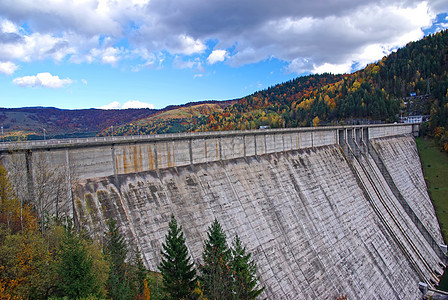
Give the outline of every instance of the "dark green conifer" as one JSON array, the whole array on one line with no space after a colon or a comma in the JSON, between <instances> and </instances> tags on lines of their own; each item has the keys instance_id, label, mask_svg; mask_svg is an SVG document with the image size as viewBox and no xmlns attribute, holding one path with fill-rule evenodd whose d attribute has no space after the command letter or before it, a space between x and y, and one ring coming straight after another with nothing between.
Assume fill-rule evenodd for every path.
<instances>
[{"instance_id":1,"label":"dark green conifer","mask_svg":"<svg viewBox=\"0 0 448 300\"><path fill-rule=\"evenodd\" d=\"M215 219L212 225L208 229L208 240L204 243L203 264L199 266L199 270L200 274L199 279L200 284L206 298L211 300L220 299L233 299L232 286L232 274L229 262L231 257L230 249L228 248L225 235L219 222Z\"/></svg>"},{"instance_id":2,"label":"dark green conifer","mask_svg":"<svg viewBox=\"0 0 448 300\"><path fill-rule=\"evenodd\" d=\"M88 256L87 250L81 238L68 228L61 245L61 250L60 259L57 270L60 280L57 285L60 292L65 296L71 299L83 298L88 296L97 294L98 290L97 291L96 277L93 271L92 264L92 258Z\"/></svg>"},{"instance_id":3,"label":"dark green conifer","mask_svg":"<svg viewBox=\"0 0 448 300\"><path fill-rule=\"evenodd\" d=\"M256 266L255 262L251 258L251 254L246 252L246 248L242 244L240 239L238 235L236 235L232 244L232 258L231 265L234 279L233 284L234 299L245 299L243 300L255 299L263 292L264 288L258 287L258 279L256 276Z\"/></svg>"},{"instance_id":4,"label":"dark green conifer","mask_svg":"<svg viewBox=\"0 0 448 300\"><path fill-rule=\"evenodd\" d=\"M130 285L132 292L133 298L136 299L142 296L144 292L145 287L144 282L148 273L148 271L145 266L143 262L142 256L139 250L135 249L132 261L130 265L129 276Z\"/></svg>"},{"instance_id":5,"label":"dark green conifer","mask_svg":"<svg viewBox=\"0 0 448 300\"><path fill-rule=\"evenodd\" d=\"M182 230L182 226L178 226L177 222L173 214L169 225L169 230L165 238L165 242L163 245L163 252L161 250L162 260L159 266L159 269L163 277L164 289L171 299L189 299L193 298L193 292L196 286L196 272L193 267L194 263L190 263L190 257L185 243L185 239Z\"/></svg>"},{"instance_id":6,"label":"dark green conifer","mask_svg":"<svg viewBox=\"0 0 448 300\"><path fill-rule=\"evenodd\" d=\"M107 222L108 230L105 234L105 247L104 251L110 263L110 271L109 278L107 282L107 289L109 293L109 297L113 299L127 299L130 295L130 291L127 271L127 267L125 262L128 251L125 239L120 232L116 222L113 218Z\"/></svg>"}]
</instances>

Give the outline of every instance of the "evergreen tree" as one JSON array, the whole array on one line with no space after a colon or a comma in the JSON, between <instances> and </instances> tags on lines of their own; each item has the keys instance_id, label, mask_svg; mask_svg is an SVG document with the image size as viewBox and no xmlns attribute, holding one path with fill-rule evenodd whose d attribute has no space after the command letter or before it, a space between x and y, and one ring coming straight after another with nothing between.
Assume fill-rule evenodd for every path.
<instances>
[{"instance_id":1,"label":"evergreen tree","mask_svg":"<svg viewBox=\"0 0 448 300\"><path fill-rule=\"evenodd\" d=\"M145 286L146 276L148 272L143 263L140 251L137 248L134 255L129 273L130 280L130 284L134 300L135 298L141 298L144 294L145 290Z\"/></svg>"},{"instance_id":2,"label":"evergreen tree","mask_svg":"<svg viewBox=\"0 0 448 300\"><path fill-rule=\"evenodd\" d=\"M233 299L232 286L232 273L230 267L230 263L231 253L227 246L226 237L219 222L215 219L212 225L208 229L208 240L204 243L203 264L199 266L199 271L200 273L199 280L204 292L204 296L208 299Z\"/></svg>"},{"instance_id":3,"label":"evergreen tree","mask_svg":"<svg viewBox=\"0 0 448 300\"><path fill-rule=\"evenodd\" d=\"M92 258L89 257L86 247L83 243L82 239L69 228L67 228L61 247L60 261L58 267L58 273L60 280L58 284L59 291L65 296L71 299L77 299L97 294L98 290L96 282L96 276L93 271L92 264Z\"/></svg>"},{"instance_id":4,"label":"evergreen tree","mask_svg":"<svg viewBox=\"0 0 448 300\"><path fill-rule=\"evenodd\" d=\"M193 298L193 292L196 286L196 272L193 267L194 263L190 263L190 259L182 230L182 226L178 226L177 222L173 214L169 225L169 230L165 238L165 242L163 245L163 252L161 250L162 260L159 266L159 269L163 277L164 291L173 299L180 299Z\"/></svg>"},{"instance_id":5,"label":"evergreen tree","mask_svg":"<svg viewBox=\"0 0 448 300\"><path fill-rule=\"evenodd\" d=\"M237 234L233 242L231 251L232 253L232 257L231 266L233 273L234 280L233 285L234 299L242 299L246 300L251 299L256 299L263 291L265 287L259 288L258 285L258 279L256 276L256 267L255 263L251 258L251 254L246 252L246 248L241 244L241 240Z\"/></svg>"},{"instance_id":6,"label":"evergreen tree","mask_svg":"<svg viewBox=\"0 0 448 300\"><path fill-rule=\"evenodd\" d=\"M109 278L107 282L107 289L109 293L109 297L113 299L127 299L130 295L129 283L127 273L127 267L125 262L128 252L126 243L123 236L120 232L116 222L113 218L107 222L108 230L105 234L105 247L104 251L110 263L110 271Z\"/></svg>"}]
</instances>

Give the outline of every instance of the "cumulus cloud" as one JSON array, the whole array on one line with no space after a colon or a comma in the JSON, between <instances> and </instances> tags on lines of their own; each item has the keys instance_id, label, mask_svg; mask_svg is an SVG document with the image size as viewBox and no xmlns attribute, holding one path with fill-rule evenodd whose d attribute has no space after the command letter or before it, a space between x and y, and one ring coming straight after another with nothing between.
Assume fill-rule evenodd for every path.
<instances>
[{"instance_id":1,"label":"cumulus cloud","mask_svg":"<svg viewBox=\"0 0 448 300\"><path fill-rule=\"evenodd\" d=\"M8 75L12 75L18 67L17 65L11 62L0 62L0 73L2 73Z\"/></svg>"},{"instance_id":2,"label":"cumulus cloud","mask_svg":"<svg viewBox=\"0 0 448 300\"><path fill-rule=\"evenodd\" d=\"M90 62L93 61L93 58L98 58L102 61L101 62L105 64L116 65L120 59L120 55L122 51L120 49L112 47L107 47L109 48L101 49L92 49L90 53L91 56L88 59Z\"/></svg>"},{"instance_id":3,"label":"cumulus cloud","mask_svg":"<svg viewBox=\"0 0 448 300\"><path fill-rule=\"evenodd\" d=\"M68 78L64 79L60 79L59 76L54 76L47 72L45 73L39 73L36 75L20 77L13 79L13 83L21 87L38 87L53 88L53 89L65 87L72 84L72 80Z\"/></svg>"},{"instance_id":4,"label":"cumulus cloud","mask_svg":"<svg viewBox=\"0 0 448 300\"><path fill-rule=\"evenodd\" d=\"M111 109L121 109L121 105L118 101L114 101L110 103L102 106L98 107L98 109L110 110Z\"/></svg>"},{"instance_id":5,"label":"cumulus cloud","mask_svg":"<svg viewBox=\"0 0 448 300\"><path fill-rule=\"evenodd\" d=\"M136 100L131 100L133 101L128 101L121 105L121 103L117 101L114 101L110 103L100 107L97 108L101 109L130 109L132 108L137 109L142 108L146 108L155 109L154 105Z\"/></svg>"},{"instance_id":6,"label":"cumulus cloud","mask_svg":"<svg viewBox=\"0 0 448 300\"><path fill-rule=\"evenodd\" d=\"M132 100L134 101L127 101L127 102L123 104L122 109L137 108L147 108L154 109L154 105L152 104L147 103L136 100Z\"/></svg>"},{"instance_id":7,"label":"cumulus cloud","mask_svg":"<svg viewBox=\"0 0 448 300\"><path fill-rule=\"evenodd\" d=\"M210 66L224 61L235 67L268 59L273 57L288 63L287 71L297 73L327 70L337 72L350 69L353 64L360 67L381 57L391 51L423 36L422 29L432 25L437 14L447 11L446 0L423 1L419 0L367 0L363 1L333 0L312 1L306 0L284 0L276 6L271 0L243 1L237 0L217 1L195 0L142 0L122 1L106 0L56 1L34 0L1 0L0 5L0 61L25 61L51 59L58 61L66 59L72 63L99 62L116 66L124 60L133 60L137 57L141 60L134 70L159 64L163 59L158 59L160 52L173 57L180 56L183 60L174 61L175 67L182 67L181 62L187 62L183 67L195 68L197 58ZM203 57L212 43L215 49L208 57ZM446 22L442 22L438 28L446 27Z\"/></svg>"},{"instance_id":8,"label":"cumulus cloud","mask_svg":"<svg viewBox=\"0 0 448 300\"><path fill-rule=\"evenodd\" d=\"M79 39L77 35L73 33L64 33L61 35L55 36L50 34L36 33L27 34L20 28L8 21L3 21L0 27L0 60L13 60L26 62L30 62L38 60L52 59L56 61L60 61L64 58L79 51L80 45L84 43L84 39Z\"/></svg>"},{"instance_id":9,"label":"cumulus cloud","mask_svg":"<svg viewBox=\"0 0 448 300\"><path fill-rule=\"evenodd\" d=\"M203 72L205 71L203 66L199 58L197 58L193 60L187 59L189 60L183 60L182 57L178 56L176 56L173 61L173 67L177 68L178 69L192 69L198 72Z\"/></svg>"},{"instance_id":10,"label":"cumulus cloud","mask_svg":"<svg viewBox=\"0 0 448 300\"><path fill-rule=\"evenodd\" d=\"M205 44L201 40L195 39L189 36L185 35L179 35L168 41L166 45L167 50L175 54L182 54L189 55L197 53L202 53L206 48Z\"/></svg>"},{"instance_id":11,"label":"cumulus cloud","mask_svg":"<svg viewBox=\"0 0 448 300\"><path fill-rule=\"evenodd\" d=\"M208 56L207 60L208 64L212 65L218 62L222 62L225 60L228 55L227 51L225 50L215 50Z\"/></svg>"},{"instance_id":12,"label":"cumulus cloud","mask_svg":"<svg viewBox=\"0 0 448 300\"><path fill-rule=\"evenodd\" d=\"M114 101L110 103L102 106L98 107L98 109L121 109L121 103L117 101Z\"/></svg>"}]
</instances>

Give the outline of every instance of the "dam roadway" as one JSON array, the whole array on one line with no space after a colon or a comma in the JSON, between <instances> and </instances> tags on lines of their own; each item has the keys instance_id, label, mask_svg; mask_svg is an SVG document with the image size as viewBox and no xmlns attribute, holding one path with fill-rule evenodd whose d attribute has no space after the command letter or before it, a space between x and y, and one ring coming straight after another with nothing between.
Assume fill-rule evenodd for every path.
<instances>
[{"instance_id":1,"label":"dam roadway","mask_svg":"<svg viewBox=\"0 0 448 300\"><path fill-rule=\"evenodd\" d=\"M116 218L130 245L140 249L147 267L155 271L160 260L160 251L172 212L183 227L189 251L195 262L200 261L207 228L215 218L219 219L230 241L237 233L255 259L261 283L267 287L262 296L271 299L334 299L345 294L350 299L417 299L422 297L419 281L433 288L438 282L446 262L444 243L431 201L427 193L414 138L419 125L405 124L360 126L303 128L143 136L56 140L1 144L0 151L4 165L10 169L19 164L23 165L24 191L32 189L36 182L38 167L43 160L48 167L65 175L68 196L55 201L51 209L73 216L94 236L102 236L107 218Z\"/></svg>"}]
</instances>

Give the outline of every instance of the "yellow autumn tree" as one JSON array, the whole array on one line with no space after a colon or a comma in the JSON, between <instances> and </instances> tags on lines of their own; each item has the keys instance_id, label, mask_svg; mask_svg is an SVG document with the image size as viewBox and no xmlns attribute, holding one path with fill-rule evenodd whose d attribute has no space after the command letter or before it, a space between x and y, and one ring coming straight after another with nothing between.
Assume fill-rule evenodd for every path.
<instances>
[{"instance_id":1,"label":"yellow autumn tree","mask_svg":"<svg viewBox=\"0 0 448 300\"><path fill-rule=\"evenodd\" d=\"M33 214L29 206L21 206L13 191L6 171L4 167L0 164L0 291L1 299L14 299L33 298L34 294L43 294L43 289L47 289L51 281L49 277L48 264L50 258L44 242L37 229L37 219Z\"/></svg>"}]
</instances>

